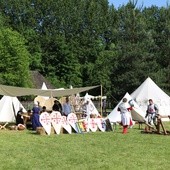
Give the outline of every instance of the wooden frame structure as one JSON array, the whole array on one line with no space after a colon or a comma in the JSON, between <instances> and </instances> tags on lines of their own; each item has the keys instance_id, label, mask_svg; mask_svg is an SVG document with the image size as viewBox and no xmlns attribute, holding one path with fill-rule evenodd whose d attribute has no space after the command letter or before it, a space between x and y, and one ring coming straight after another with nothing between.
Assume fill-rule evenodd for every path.
<instances>
[{"instance_id":1,"label":"wooden frame structure","mask_svg":"<svg viewBox=\"0 0 170 170\"><path fill-rule=\"evenodd\" d=\"M145 124L146 124L144 133L154 133L159 134L170 135L170 131L167 131L164 126L162 120L162 118L169 118L170 120L170 115L166 116L164 116L158 115L157 118L157 125L155 126L156 128L155 130L154 126L151 125L145 122ZM161 129L162 127L163 132L162 134Z\"/></svg>"}]
</instances>

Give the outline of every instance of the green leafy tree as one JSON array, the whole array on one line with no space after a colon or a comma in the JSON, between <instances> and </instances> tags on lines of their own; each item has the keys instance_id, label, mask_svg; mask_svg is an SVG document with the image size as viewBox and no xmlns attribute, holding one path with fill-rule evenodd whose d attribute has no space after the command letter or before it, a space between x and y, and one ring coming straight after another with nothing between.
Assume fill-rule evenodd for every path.
<instances>
[{"instance_id":1,"label":"green leafy tree","mask_svg":"<svg viewBox=\"0 0 170 170\"><path fill-rule=\"evenodd\" d=\"M0 61L1 59L0 68L1 69L0 76L0 80L2 84L19 86L23 87L30 86L29 77L29 59L30 55L25 45L25 41L23 37L18 33L15 31L10 30L12 29L1 28L0 31Z\"/></svg>"},{"instance_id":2,"label":"green leafy tree","mask_svg":"<svg viewBox=\"0 0 170 170\"><path fill-rule=\"evenodd\" d=\"M153 6L149 8L145 8L143 12L143 16L145 17L146 25L146 30L152 34L156 47L154 51L152 51L156 57L155 60L156 63L159 63L160 67L159 70L155 71L154 78L154 80L158 83L160 87L168 92L169 90L170 92L169 79L170 74L169 76L170 70L170 62L169 58L170 50L170 35L169 37L170 29L169 25L170 21L169 16L170 16L169 9L169 7L165 8L159 8L155 6Z\"/></svg>"},{"instance_id":3,"label":"green leafy tree","mask_svg":"<svg viewBox=\"0 0 170 170\"><path fill-rule=\"evenodd\" d=\"M117 42L116 47L118 51L118 63L117 71L114 72L113 79L113 84L115 87L115 93L119 96L123 96L127 92L131 93L136 87L140 85L140 83L144 81L144 79L151 75L151 77L159 70L160 66L156 61L156 57L154 51L156 47L155 43L153 40L152 33L146 30L146 24L141 12L134 4L130 2L125 6L119 7L118 14L120 23L118 29L119 30L118 34L118 38Z\"/></svg>"}]
</instances>

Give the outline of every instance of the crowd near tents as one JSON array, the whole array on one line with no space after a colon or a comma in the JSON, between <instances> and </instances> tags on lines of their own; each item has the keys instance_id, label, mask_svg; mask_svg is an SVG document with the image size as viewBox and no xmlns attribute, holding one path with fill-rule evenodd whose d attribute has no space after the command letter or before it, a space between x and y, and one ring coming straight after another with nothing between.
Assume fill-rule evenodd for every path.
<instances>
[{"instance_id":1,"label":"crowd near tents","mask_svg":"<svg viewBox=\"0 0 170 170\"><path fill-rule=\"evenodd\" d=\"M19 101L17 97L18 96L33 95L37 95L37 96L35 100L39 101L43 99L45 103L44 103L41 105L46 104L49 108L50 110L53 103L54 103L55 97L58 97L67 96L79 93L93 89L99 87L99 86L82 87L78 88L66 89L47 89L44 83L43 82L42 89L37 89L27 88L8 86L4 85L0 85L0 95L5 95L1 98L0 103L0 122L15 122L15 119L17 112L21 106L24 110L22 111L26 112L26 110L23 106Z\"/></svg>"},{"instance_id":2,"label":"crowd near tents","mask_svg":"<svg viewBox=\"0 0 170 170\"><path fill-rule=\"evenodd\" d=\"M47 89L46 84L45 86L44 82L41 89L36 89L16 87L10 86L0 85L0 94L4 96L0 99L0 122L15 122L16 114L20 107L24 108L24 113L26 110L17 98L17 96L33 95L37 95L34 100L34 102L37 101L42 102L44 106L46 103L50 110L55 99L55 97L61 97L74 95L78 94L82 92L86 92L89 90L99 87L100 86L93 86L76 88L64 89ZM103 121L107 119L112 123L112 122L116 123L121 121L121 116L117 109L119 104L121 103L123 98L127 98L128 100L133 102L133 109L131 112L132 120L140 122L145 122L145 117L148 101L149 99L153 99L154 103L158 104L159 110L159 115L170 115L170 97L161 89L158 86L149 76L134 92L130 94L127 92L106 118L92 119L94 124L99 127L103 130L107 128L102 129L103 125ZM92 100L92 96L86 93L83 100L88 100L93 104ZM94 107L96 116L100 115L99 111ZM92 124L92 122L87 122L87 124ZM59 123L61 123L65 120L60 119L63 120ZM49 130L48 128L48 133L50 133ZM91 126L88 127L92 129ZM74 125L69 125L72 126Z\"/></svg>"}]
</instances>

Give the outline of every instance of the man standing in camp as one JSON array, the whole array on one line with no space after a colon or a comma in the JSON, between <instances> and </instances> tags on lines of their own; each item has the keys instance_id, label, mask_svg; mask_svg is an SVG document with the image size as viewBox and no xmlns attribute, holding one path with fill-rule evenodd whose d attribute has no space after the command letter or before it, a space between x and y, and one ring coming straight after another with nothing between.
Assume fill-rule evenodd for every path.
<instances>
[{"instance_id":1,"label":"man standing in camp","mask_svg":"<svg viewBox=\"0 0 170 170\"><path fill-rule=\"evenodd\" d=\"M66 97L66 100L64 104L63 103L62 111L64 116L68 116L68 114L70 114L72 110L71 107L71 105L69 101L69 97Z\"/></svg>"},{"instance_id":2,"label":"man standing in camp","mask_svg":"<svg viewBox=\"0 0 170 170\"><path fill-rule=\"evenodd\" d=\"M129 111L133 109L132 108L131 105L130 107L127 101L127 98L123 98L122 102L120 103L118 107L118 111L120 111L121 117L121 124L123 127L123 132L121 133L125 134L127 133L128 127L129 125L130 127L133 123L132 122L131 115Z\"/></svg>"},{"instance_id":3,"label":"man standing in camp","mask_svg":"<svg viewBox=\"0 0 170 170\"><path fill-rule=\"evenodd\" d=\"M157 117L159 110L157 105L155 104L154 103L152 99L149 99L149 105L147 107L146 114L145 118L148 118L148 124L152 125L152 122L156 127L157 125Z\"/></svg>"},{"instance_id":4,"label":"man standing in camp","mask_svg":"<svg viewBox=\"0 0 170 170\"><path fill-rule=\"evenodd\" d=\"M92 104L90 99L88 98L86 99L85 100L85 104L84 102L85 109L85 113L88 119L89 117L90 119L90 115L92 115L94 110L94 106Z\"/></svg>"}]
</instances>

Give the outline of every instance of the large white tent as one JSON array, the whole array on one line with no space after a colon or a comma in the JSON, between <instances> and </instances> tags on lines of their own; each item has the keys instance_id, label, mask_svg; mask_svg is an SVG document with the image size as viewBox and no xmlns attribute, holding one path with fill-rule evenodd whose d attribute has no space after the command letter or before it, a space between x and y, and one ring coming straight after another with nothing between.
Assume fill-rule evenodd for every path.
<instances>
[{"instance_id":1,"label":"large white tent","mask_svg":"<svg viewBox=\"0 0 170 170\"><path fill-rule=\"evenodd\" d=\"M21 106L23 108L23 112L26 112L25 108L23 106L20 102L17 97L3 96L0 101L0 122L15 122L16 120L16 118L15 117Z\"/></svg>"},{"instance_id":2,"label":"large white tent","mask_svg":"<svg viewBox=\"0 0 170 170\"><path fill-rule=\"evenodd\" d=\"M159 109L159 114L162 115L170 115L170 97L159 87L158 86L150 77L148 77L131 95L131 96L137 103L142 110L146 113L148 102L149 99L153 99L154 103L158 105Z\"/></svg>"},{"instance_id":3,"label":"large white tent","mask_svg":"<svg viewBox=\"0 0 170 170\"><path fill-rule=\"evenodd\" d=\"M110 121L111 122L121 122L121 115L119 111L117 111L119 105L122 101L123 98L127 98L128 101L132 100L132 98L129 94L128 91L121 100L111 112L107 117ZM134 106L132 112L131 110L132 118L132 119L136 121L143 122L146 120L144 119L145 113L143 112L135 101L133 101ZM129 106L130 108L130 105Z\"/></svg>"},{"instance_id":4,"label":"large white tent","mask_svg":"<svg viewBox=\"0 0 170 170\"><path fill-rule=\"evenodd\" d=\"M85 97L84 95L85 102L88 98L91 105L92 105L94 109L93 110L93 114L98 115L96 116L100 115L97 109L91 99L93 97L87 93L86 93Z\"/></svg>"}]
</instances>

